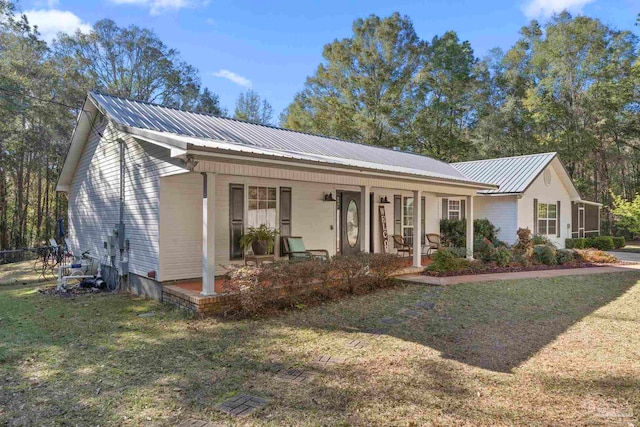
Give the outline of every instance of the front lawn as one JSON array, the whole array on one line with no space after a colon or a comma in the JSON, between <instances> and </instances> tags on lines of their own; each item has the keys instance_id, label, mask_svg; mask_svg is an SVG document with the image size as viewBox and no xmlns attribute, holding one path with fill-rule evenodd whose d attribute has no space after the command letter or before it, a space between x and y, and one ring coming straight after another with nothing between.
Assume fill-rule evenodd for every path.
<instances>
[{"instance_id":1,"label":"front lawn","mask_svg":"<svg viewBox=\"0 0 640 427\"><path fill-rule=\"evenodd\" d=\"M288 313L275 318L238 321L189 319L181 312L155 302L125 295L96 294L69 299L40 295L33 285L0 286L0 425L175 425L188 418L224 422L233 425L387 425L408 426L435 425L468 426L629 425L636 422L640 411L640 272L435 287L409 285ZM214 409L215 404L241 392L269 399L267 408L241 420L232 419ZM278 369L295 367L315 375L310 382L298 386L275 378ZM311 363L316 356L345 357L345 363L318 368Z\"/></svg>"}]
</instances>

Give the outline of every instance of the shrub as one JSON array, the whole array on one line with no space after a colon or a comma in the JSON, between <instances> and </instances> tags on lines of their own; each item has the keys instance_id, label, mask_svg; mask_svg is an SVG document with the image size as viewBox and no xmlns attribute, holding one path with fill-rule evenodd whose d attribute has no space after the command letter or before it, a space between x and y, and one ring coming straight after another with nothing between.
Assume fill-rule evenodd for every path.
<instances>
[{"instance_id":1,"label":"shrub","mask_svg":"<svg viewBox=\"0 0 640 427\"><path fill-rule=\"evenodd\" d=\"M562 265L568 264L573 262L575 261L574 252L568 249L558 249L556 252L556 256L557 264Z\"/></svg>"},{"instance_id":2,"label":"shrub","mask_svg":"<svg viewBox=\"0 0 640 427\"><path fill-rule=\"evenodd\" d=\"M440 229L442 240L456 247L466 247L466 226L465 221L461 220L454 220L444 219L440 221Z\"/></svg>"},{"instance_id":3,"label":"shrub","mask_svg":"<svg viewBox=\"0 0 640 427\"><path fill-rule=\"evenodd\" d=\"M466 247L466 220L454 220L444 219L440 221L440 228L442 240L449 243L455 247ZM474 240L484 239L485 238L494 244L498 243L497 234L499 230L487 219L476 219L474 222Z\"/></svg>"},{"instance_id":4,"label":"shrub","mask_svg":"<svg viewBox=\"0 0 640 427\"><path fill-rule=\"evenodd\" d=\"M230 271L229 275L229 281L225 285L225 290L238 294L238 310L251 314L257 314L263 309L266 302L269 298L270 290L268 286L261 280L262 268L244 266Z\"/></svg>"},{"instance_id":5,"label":"shrub","mask_svg":"<svg viewBox=\"0 0 640 427\"><path fill-rule=\"evenodd\" d=\"M433 261L428 268L431 271L442 272L463 270L469 267L469 261L460 257L445 247L437 251L433 257Z\"/></svg>"},{"instance_id":6,"label":"shrub","mask_svg":"<svg viewBox=\"0 0 640 427\"><path fill-rule=\"evenodd\" d=\"M556 251L555 247L550 245L536 245L533 249L533 258L534 262L541 264L548 265L557 265Z\"/></svg>"},{"instance_id":7,"label":"shrub","mask_svg":"<svg viewBox=\"0 0 640 427\"><path fill-rule=\"evenodd\" d=\"M405 260L393 254L361 254L349 256L336 256L329 261L315 260L281 261L259 267L231 266L225 286L225 290L238 295L235 311L245 315L256 315L270 307L293 307L314 301L333 298L346 294L352 294L388 285L390 275L405 265Z\"/></svg>"},{"instance_id":8,"label":"shrub","mask_svg":"<svg viewBox=\"0 0 640 427\"><path fill-rule=\"evenodd\" d=\"M614 242L612 237L610 236L600 236L592 238L593 242L591 246L592 247L596 249L604 251L608 251L614 249Z\"/></svg>"},{"instance_id":9,"label":"shrub","mask_svg":"<svg viewBox=\"0 0 640 427\"><path fill-rule=\"evenodd\" d=\"M610 264L611 263L617 263L618 259L614 256L605 252L595 249L576 249L575 251L576 259L583 262L600 263Z\"/></svg>"},{"instance_id":10,"label":"shrub","mask_svg":"<svg viewBox=\"0 0 640 427\"><path fill-rule=\"evenodd\" d=\"M466 252L466 247L449 247L451 248L446 248L456 255L462 258L466 258L467 253Z\"/></svg>"},{"instance_id":11,"label":"shrub","mask_svg":"<svg viewBox=\"0 0 640 427\"><path fill-rule=\"evenodd\" d=\"M505 267L509 266L511 262L513 257L512 255L512 251L505 247L501 246L494 249L494 253L493 257L496 264L501 267Z\"/></svg>"},{"instance_id":12,"label":"shrub","mask_svg":"<svg viewBox=\"0 0 640 427\"><path fill-rule=\"evenodd\" d=\"M494 261L494 253L495 247L488 239L485 238L474 241L474 257L485 262L489 262Z\"/></svg>"},{"instance_id":13,"label":"shrub","mask_svg":"<svg viewBox=\"0 0 640 427\"><path fill-rule=\"evenodd\" d=\"M585 238L573 238L571 239L566 239L565 242L565 247L568 249L583 249L586 247L587 241Z\"/></svg>"},{"instance_id":14,"label":"shrub","mask_svg":"<svg viewBox=\"0 0 640 427\"><path fill-rule=\"evenodd\" d=\"M626 241L624 236L615 236L617 237L613 237L614 248L617 249L618 249L622 248L626 246Z\"/></svg>"},{"instance_id":15,"label":"shrub","mask_svg":"<svg viewBox=\"0 0 640 427\"><path fill-rule=\"evenodd\" d=\"M513 247L514 251L520 255L520 258L529 258L532 256L533 248L533 243L531 237L531 231L527 228L519 228L517 232L518 237L518 241Z\"/></svg>"},{"instance_id":16,"label":"shrub","mask_svg":"<svg viewBox=\"0 0 640 427\"><path fill-rule=\"evenodd\" d=\"M537 245L553 245L553 244L546 235L541 235L537 234L532 236L532 242L534 246Z\"/></svg>"},{"instance_id":17,"label":"shrub","mask_svg":"<svg viewBox=\"0 0 640 427\"><path fill-rule=\"evenodd\" d=\"M589 237L582 239L584 242L584 248L594 248L595 242L595 238L592 237Z\"/></svg>"},{"instance_id":18,"label":"shrub","mask_svg":"<svg viewBox=\"0 0 640 427\"><path fill-rule=\"evenodd\" d=\"M490 241L494 245L498 242L497 235L499 229L494 226L488 219L474 219L474 239L486 239Z\"/></svg>"}]
</instances>

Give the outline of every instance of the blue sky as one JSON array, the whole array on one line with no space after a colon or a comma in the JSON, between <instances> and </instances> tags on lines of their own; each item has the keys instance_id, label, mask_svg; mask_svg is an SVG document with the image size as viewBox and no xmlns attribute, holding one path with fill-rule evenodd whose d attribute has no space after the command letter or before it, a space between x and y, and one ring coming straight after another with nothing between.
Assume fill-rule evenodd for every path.
<instances>
[{"instance_id":1,"label":"blue sky","mask_svg":"<svg viewBox=\"0 0 640 427\"><path fill-rule=\"evenodd\" d=\"M120 27L134 24L153 29L167 45L180 51L184 60L199 69L203 85L220 95L222 104L232 112L238 94L251 87L273 105L276 117L290 102L322 60L322 47L333 40L350 36L354 19L372 14L387 16L396 11L411 17L418 35L427 40L448 30L455 30L463 40L469 40L477 56L481 57L494 47L509 48L517 39L520 28L534 18L544 21L551 14L566 8L573 12L599 18L615 28L639 31L634 25L640 6L640 0L524 0L520 1L496 0L362 1L328 0L320 1L288 0L284 1L210 0L22 0L20 6L33 23L37 24L46 39L52 39L57 31L90 30L92 24L103 18L112 18Z\"/></svg>"}]
</instances>

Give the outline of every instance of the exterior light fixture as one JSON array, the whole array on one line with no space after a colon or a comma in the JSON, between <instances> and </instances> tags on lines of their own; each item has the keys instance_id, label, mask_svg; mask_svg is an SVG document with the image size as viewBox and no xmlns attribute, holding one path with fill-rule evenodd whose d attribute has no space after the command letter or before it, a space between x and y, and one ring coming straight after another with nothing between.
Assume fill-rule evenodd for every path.
<instances>
[{"instance_id":1,"label":"exterior light fixture","mask_svg":"<svg viewBox=\"0 0 640 427\"><path fill-rule=\"evenodd\" d=\"M336 199L334 198L332 193L331 192L327 194L326 192L324 195L324 201L327 202L336 202Z\"/></svg>"},{"instance_id":2,"label":"exterior light fixture","mask_svg":"<svg viewBox=\"0 0 640 427\"><path fill-rule=\"evenodd\" d=\"M388 200L387 196L382 197L381 195L380 200L380 204L390 204L389 200Z\"/></svg>"}]
</instances>

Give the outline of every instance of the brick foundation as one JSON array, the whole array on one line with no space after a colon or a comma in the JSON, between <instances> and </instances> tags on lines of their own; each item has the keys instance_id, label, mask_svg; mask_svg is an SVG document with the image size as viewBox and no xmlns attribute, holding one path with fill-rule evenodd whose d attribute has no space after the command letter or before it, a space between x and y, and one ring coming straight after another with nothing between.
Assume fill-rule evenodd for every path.
<instances>
[{"instance_id":1,"label":"brick foundation","mask_svg":"<svg viewBox=\"0 0 640 427\"><path fill-rule=\"evenodd\" d=\"M211 296L202 296L196 291L187 290L175 285L165 285L163 289L162 301L176 306L189 311L199 317L203 317L212 315L221 314L228 310L236 304L237 296L229 294L222 294Z\"/></svg>"}]
</instances>

